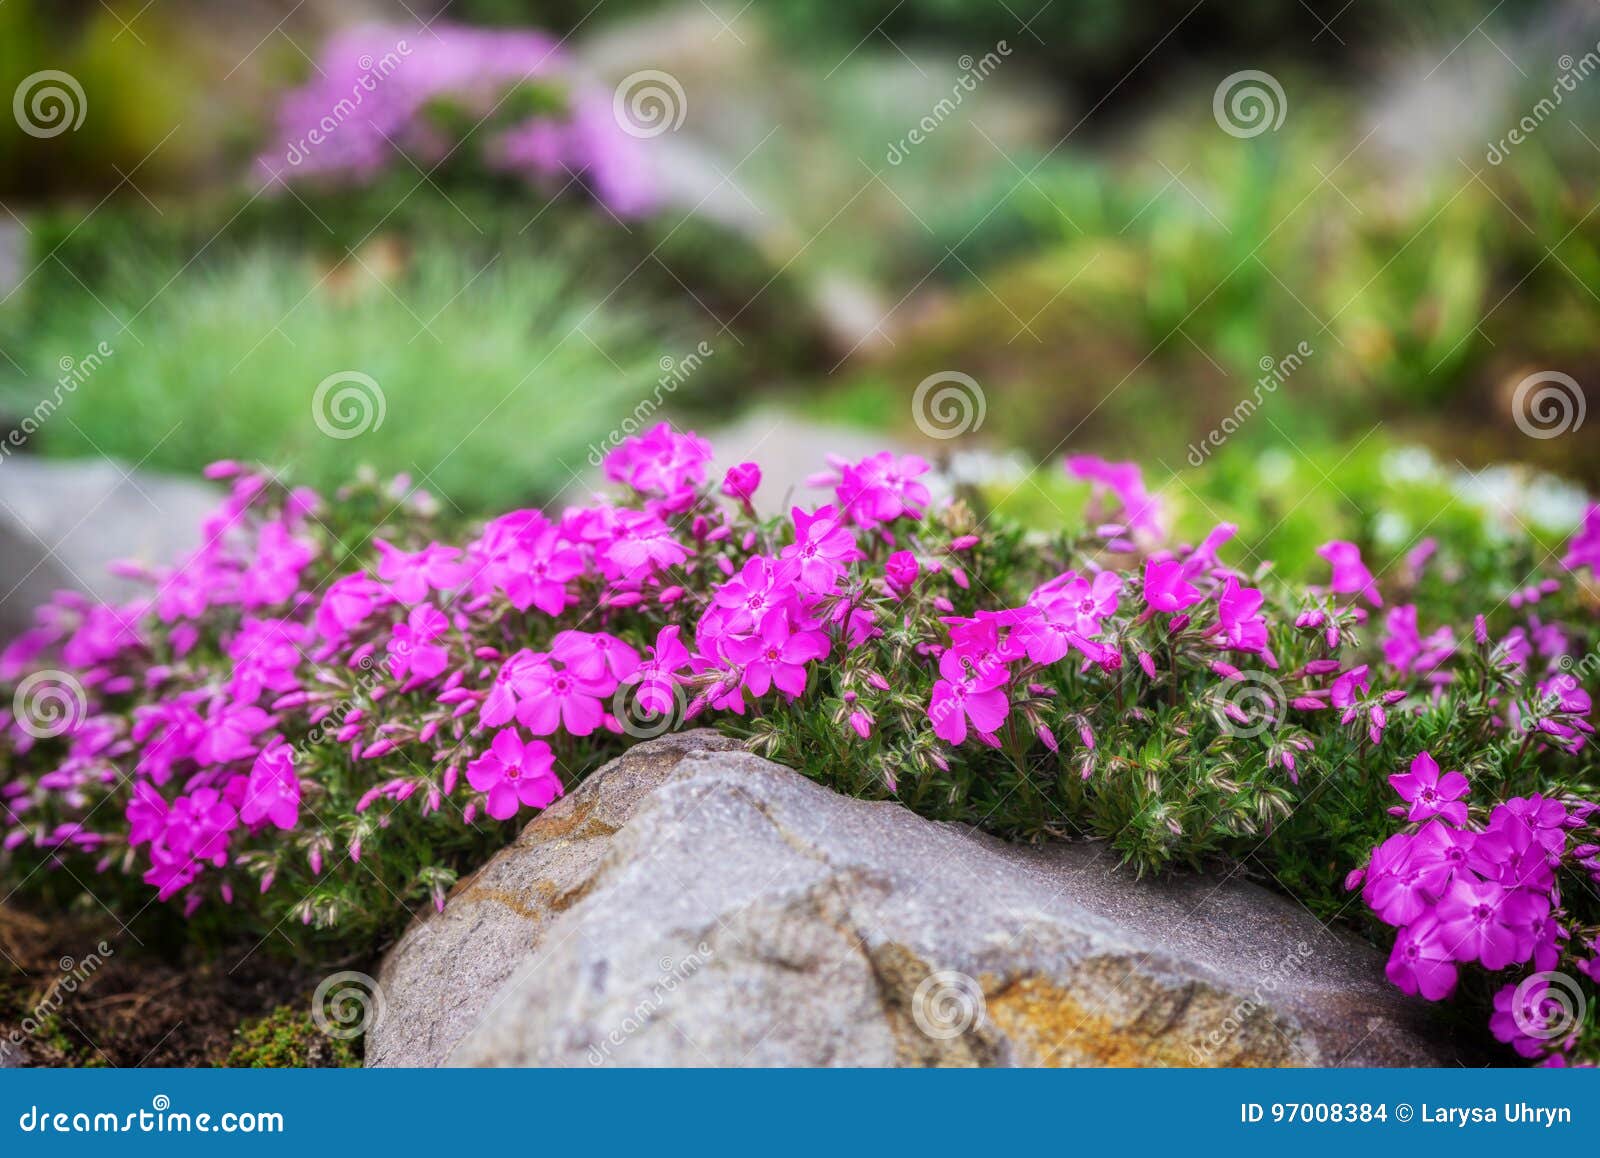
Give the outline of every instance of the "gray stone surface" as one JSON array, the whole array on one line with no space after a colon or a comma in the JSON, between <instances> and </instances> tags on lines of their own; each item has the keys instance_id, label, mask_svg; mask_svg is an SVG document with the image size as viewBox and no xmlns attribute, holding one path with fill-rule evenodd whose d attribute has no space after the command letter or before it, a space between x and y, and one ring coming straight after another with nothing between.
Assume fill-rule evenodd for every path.
<instances>
[{"instance_id":1,"label":"gray stone surface","mask_svg":"<svg viewBox=\"0 0 1600 1158\"><path fill-rule=\"evenodd\" d=\"M378 1065L1347 1065L1437 1064L1457 1057L1425 1006L1408 1000L1383 981L1380 956L1354 938L1327 930L1296 904L1243 881L1201 878L1138 882L1115 869L1103 845L1011 846L960 826L931 823L894 804L850 800L701 731L636 746L531 823L515 843L455 890L442 913L418 921L388 955L380 974L388 1011L367 1036L367 1064Z\"/></svg>"},{"instance_id":2,"label":"gray stone surface","mask_svg":"<svg viewBox=\"0 0 1600 1158\"><path fill-rule=\"evenodd\" d=\"M107 460L58 461L13 454L0 461L0 640L8 639L30 623L34 608L61 587L85 591L104 601L118 602L148 591L146 586L108 574L106 565L123 558L154 564L168 564L199 545L200 522L218 502L217 493L199 482L137 471L129 477L125 469Z\"/></svg>"}]
</instances>

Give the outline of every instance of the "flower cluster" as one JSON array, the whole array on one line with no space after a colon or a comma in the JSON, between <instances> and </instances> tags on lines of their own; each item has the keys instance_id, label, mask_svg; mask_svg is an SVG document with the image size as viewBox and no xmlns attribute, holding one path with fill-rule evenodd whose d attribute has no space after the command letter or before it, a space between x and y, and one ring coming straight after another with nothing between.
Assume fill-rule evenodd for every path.
<instances>
[{"instance_id":1,"label":"flower cluster","mask_svg":"<svg viewBox=\"0 0 1600 1158\"><path fill-rule=\"evenodd\" d=\"M1483 1009L1492 1029L1524 1056L1594 1058L1600 1037L1583 1021L1546 1036L1558 1009L1543 975L1593 979L1600 918L1585 886L1600 873L1590 696L1596 635L1594 507L1557 572L1530 580L1520 557L1493 591L1464 593L1438 570L1454 565L1448 543L1411 556L1389 581L1350 541L1325 545L1326 569L1299 585L1262 562L1243 567L1228 523L1186 543L1168 536L1175 520L1132 465L1076 456L1066 469L1094 483L1086 530L1032 536L955 501L934 502L928 461L888 452L835 462L810 482L824 493L773 520L754 515L762 471L745 462L714 478L708 443L664 424L619 446L602 465L622 496L556 510L517 509L454 535L413 489L362 484L326 500L230 462L208 472L231 489L200 550L173 570L122 569L149 581L147 596L117 608L62 594L0 656L0 686L15 693L0 720L4 869L26 882L62 878L137 912L153 895L193 914L374 937L391 931L416 900L441 905L455 882L594 767L636 740L690 724L712 724L840 789L1019 838L1099 838L1139 872L1250 857L1316 912L1339 914L1345 872L1394 940L1389 974L1402 989L1438 1000L1456 992L1465 968L1520 977ZM54 715L34 702L52 686Z\"/></svg>"},{"instance_id":2,"label":"flower cluster","mask_svg":"<svg viewBox=\"0 0 1600 1158\"><path fill-rule=\"evenodd\" d=\"M1461 965L1475 964L1494 974L1512 968L1531 967L1531 979L1507 982L1496 994L1491 1028L1497 1039L1510 1043L1521 1056L1563 1065L1583 1026L1549 994L1548 974L1560 963L1574 929L1562 905L1559 871L1566 866L1600 879L1598 832L1589 826L1600 806L1586 800L1529 795L1494 804L1480 824L1469 819L1469 779L1458 771L1441 772L1435 759L1424 750L1411 761L1408 771L1388 778L1406 806L1392 809L1410 825L1375 848L1367 868L1354 871L1348 881L1381 920L1399 930L1387 968L1388 977L1405 992L1440 1001L1456 990ZM1600 948L1591 934L1576 945L1575 968L1592 977L1600 973ZM1576 833L1585 843L1570 843Z\"/></svg>"},{"instance_id":3,"label":"flower cluster","mask_svg":"<svg viewBox=\"0 0 1600 1158\"><path fill-rule=\"evenodd\" d=\"M333 34L317 60L313 79L284 97L277 112L277 143L256 162L265 175L289 180L369 181L403 156L430 170L469 144L486 167L515 175L552 193L580 180L610 212L625 218L653 210L659 198L638 140L617 124L610 92L579 80L555 39L534 31L479 29L443 23L425 28L364 24Z\"/></svg>"}]
</instances>

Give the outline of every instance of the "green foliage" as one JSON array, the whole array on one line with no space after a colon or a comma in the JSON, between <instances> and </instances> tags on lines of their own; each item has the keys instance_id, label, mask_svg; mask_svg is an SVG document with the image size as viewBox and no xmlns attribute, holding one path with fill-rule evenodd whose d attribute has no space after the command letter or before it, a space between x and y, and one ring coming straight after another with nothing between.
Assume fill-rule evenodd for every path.
<instances>
[{"instance_id":1,"label":"green foliage","mask_svg":"<svg viewBox=\"0 0 1600 1158\"><path fill-rule=\"evenodd\" d=\"M11 347L29 375L5 390L10 409L26 413L62 372L60 358L81 362L104 342L109 350L36 436L39 448L54 455L106 454L149 467L193 472L216 457L260 457L317 486L334 487L361 461L387 474L410 473L417 482L466 510L504 509L568 487L589 468L590 445L659 393L659 358L690 353L695 343L654 333L644 315L627 316L574 290L569 273L534 257L479 266L438 245L410 255L368 251L329 269L283 248L259 246L220 266L167 272L125 249L112 258L98 294L63 295L29 317L30 328ZM317 423L312 400L320 382L347 370L369 375L381 393L382 419L368 389L369 427L352 439L331 438ZM358 423L331 414L329 424L343 431Z\"/></svg>"},{"instance_id":2,"label":"green foliage","mask_svg":"<svg viewBox=\"0 0 1600 1158\"><path fill-rule=\"evenodd\" d=\"M228 1068L354 1068L362 1065L355 1041L330 1036L319 1029L306 1010L280 1006L267 1015L248 1021L238 1029L235 1042L223 1063Z\"/></svg>"}]
</instances>

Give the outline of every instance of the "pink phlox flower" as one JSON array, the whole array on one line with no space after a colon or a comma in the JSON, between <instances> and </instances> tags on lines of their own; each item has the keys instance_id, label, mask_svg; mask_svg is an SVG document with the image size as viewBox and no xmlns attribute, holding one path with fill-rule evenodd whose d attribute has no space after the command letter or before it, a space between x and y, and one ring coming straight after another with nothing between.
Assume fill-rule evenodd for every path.
<instances>
[{"instance_id":1,"label":"pink phlox flower","mask_svg":"<svg viewBox=\"0 0 1600 1158\"><path fill-rule=\"evenodd\" d=\"M193 693L156 703L134 707L130 736L134 743L143 747L134 771L148 777L156 785L165 784L170 778L177 763L190 758L205 735L207 725L197 709L205 699L200 693Z\"/></svg>"},{"instance_id":2,"label":"pink phlox flower","mask_svg":"<svg viewBox=\"0 0 1600 1158\"><path fill-rule=\"evenodd\" d=\"M243 800L239 808L240 818L247 824L254 825L266 820L279 829L286 830L294 828L298 822L301 788L294 769L294 749L280 736L276 736L258 754L248 779Z\"/></svg>"},{"instance_id":3,"label":"pink phlox flower","mask_svg":"<svg viewBox=\"0 0 1600 1158\"><path fill-rule=\"evenodd\" d=\"M1458 826L1466 825L1467 807L1464 801L1470 787L1467 777L1457 770L1441 774L1439 767L1429 752L1423 751L1414 756L1408 772L1392 774L1388 780L1400 797L1411 805L1406 817L1407 821L1416 822L1437 816Z\"/></svg>"},{"instance_id":4,"label":"pink phlox flower","mask_svg":"<svg viewBox=\"0 0 1600 1158\"><path fill-rule=\"evenodd\" d=\"M1582 523L1569 543L1561 564L1570 572L1586 566L1600 575L1600 502L1589 504L1585 511Z\"/></svg>"},{"instance_id":5,"label":"pink phlox flower","mask_svg":"<svg viewBox=\"0 0 1600 1158\"><path fill-rule=\"evenodd\" d=\"M430 590L451 590L463 583L469 574L468 568L460 561L460 549L433 542L416 552L406 552L381 539L374 539L374 545L379 555L378 575L388 583L390 592L397 601L408 604L416 604L427 598Z\"/></svg>"},{"instance_id":6,"label":"pink phlox flower","mask_svg":"<svg viewBox=\"0 0 1600 1158\"><path fill-rule=\"evenodd\" d=\"M1182 558L1184 578L1191 580L1219 566L1218 551L1237 534L1237 525L1222 522L1211 530L1201 544Z\"/></svg>"},{"instance_id":7,"label":"pink phlox flower","mask_svg":"<svg viewBox=\"0 0 1600 1158\"><path fill-rule=\"evenodd\" d=\"M411 609L405 622L394 626L387 645L389 670L394 679L432 680L440 675L449 664L450 656L448 648L435 642L446 634L450 626L449 621L442 611L430 604L419 604Z\"/></svg>"},{"instance_id":8,"label":"pink phlox flower","mask_svg":"<svg viewBox=\"0 0 1600 1158\"><path fill-rule=\"evenodd\" d=\"M611 539L598 552L602 572L610 579L635 582L683 563L692 553L673 534L671 528L657 515L651 512L617 509L611 528Z\"/></svg>"},{"instance_id":9,"label":"pink phlox flower","mask_svg":"<svg viewBox=\"0 0 1600 1158\"><path fill-rule=\"evenodd\" d=\"M959 745L967 739L969 721L980 736L992 736L1008 716L1010 704L1003 687L1011 675L1004 664L996 659L976 663L963 657L953 647L940 658L939 668L942 678L935 682L928 712L935 734L952 745Z\"/></svg>"},{"instance_id":10,"label":"pink phlox flower","mask_svg":"<svg viewBox=\"0 0 1600 1158\"><path fill-rule=\"evenodd\" d=\"M805 664L824 658L830 649L826 635L819 631L809 630L796 631L791 628L787 612L782 608L775 608L764 615L756 634L740 639L726 639L722 648L730 661L743 667L742 685L754 696L761 697L774 685L792 699L804 693L807 676Z\"/></svg>"},{"instance_id":11,"label":"pink phlox flower","mask_svg":"<svg viewBox=\"0 0 1600 1158\"><path fill-rule=\"evenodd\" d=\"M1553 991L1544 978L1533 977L1521 983L1508 983L1494 994L1489 1026L1496 1040L1510 1045L1520 1057L1531 1059L1564 1047L1564 1043L1554 1040L1564 1035L1570 1040L1575 1035L1578 1025L1573 1018L1568 998Z\"/></svg>"},{"instance_id":12,"label":"pink phlox flower","mask_svg":"<svg viewBox=\"0 0 1600 1158\"><path fill-rule=\"evenodd\" d=\"M913 588L919 576L920 570L918 562L914 554L908 550L900 550L891 554L885 563L884 570L885 583L896 599L903 599Z\"/></svg>"},{"instance_id":13,"label":"pink phlox flower","mask_svg":"<svg viewBox=\"0 0 1600 1158\"><path fill-rule=\"evenodd\" d=\"M383 587L363 571L340 578L329 585L315 613L314 622L319 633L327 640L338 639L362 624L387 598L387 593Z\"/></svg>"},{"instance_id":14,"label":"pink phlox flower","mask_svg":"<svg viewBox=\"0 0 1600 1158\"><path fill-rule=\"evenodd\" d=\"M559 728L574 736L587 736L600 727L605 717L602 698L616 688L616 681L607 672L594 681L582 679L571 669L558 667L547 660L526 665L519 677L517 719L535 736L553 735Z\"/></svg>"},{"instance_id":15,"label":"pink phlox flower","mask_svg":"<svg viewBox=\"0 0 1600 1158\"><path fill-rule=\"evenodd\" d=\"M759 466L751 461L735 465L727 470L720 488L723 495L746 504L750 502L761 483L762 473Z\"/></svg>"},{"instance_id":16,"label":"pink phlox flower","mask_svg":"<svg viewBox=\"0 0 1600 1158\"><path fill-rule=\"evenodd\" d=\"M275 718L261 708L217 698L210 703L201 735L193 750L193 758L198 765L205 767L254 758L260 747L253 738L273 724Z\"/></svg>"},{"instance_id":17,"label":"pink phlox flower","mask_svg":"<svg viewBox=\"0 0 1600 1158\"><path fill-rule=\"evenodd\" d=\"M1317 549L1317 554L1331 565L1332 573L1330 589L1337 594L1354 594L1365 598L1374 606L1382 606L1382 599L1372 575L1362 561L1359 549L1354 543L1343 541L1330 541Z\"/></svg>"},{"instance_id":18,"label":"pink phlox flower","mask_svg":"<svg viewBox=\"0 0 1600 1158\"><path fill-rule=\"evenodd\" d=\"M549 744L537 739L525 743L514 728L505 728L496 734L489 748L467 766L467 779L472 788L486 795L486 811L495 819L508 819L524 806L543 809L563 793L563 788L553 769L554 760Z\"/></svg>"},{"instance_id":19,"label":"pink phlox flower","mask_svg":"<svg viewBox=\"0 0 1600 1158\"><path fill-rule=\"evenodd\" d=\"M62 646L62 659L75 668L86 669L114 659L126 651L142 648L144 641L138 624L144 609L137 605L122 607L101 604L89 607L79 625Z\"/></svg>"},{"instance_id":20,"label":"pink phlox flower","mask_svg":"<svg viewBox=\"0 0 1600 1158\"><path fill-rule=\"evenodd\" d=\"M726 612L725 629L736 634L746 634L755 630L773 607L787 608L796 598L792 577L798 573L798 565L756 554L747 560L736 575L712 590L712 604Z\"/></svg>"},{"instance_id":21,"label":"pink phlox flower","mask_svg":"<svg viewBox=\"0 0 1600 1158\"><path fill-rule=\"evenodd\" d=\"M1458 979L1458 969L1442 940L1437 919L1427 917L1417 923L1401 928L1385 970L1390 981L1408 995L1419 995L1430 1001L1442 1000L1454 992Z\"/></svg>"},{"instance_id":22,"label":"pink phlox flower","mask_svg":"<svg viewBox=\"0 0 1600 1158\"><path fill-rule=\"evenodd\" d=\"M1265 655L1268 659L1269 666L1276 667L1276 662L1269 653L1267 621L1259 614L1265 598L1261 590L1242 587L1235 577L1229 575L1218 598L1219 645L1230 650Z\"/></svg>"},{"instance_id":23,"label":"pink phlox flower","mask_svg":"<svg viewBox=\"0 0 1600 1158\"><path fill-rule=\"evenodd\" d=\"M272 521L262 524L257 541L254 560L239 576L239 603L246 608L277 605L286 601L299 589L300 573L315 556L315 550L309 545L294 538L282 522Z\"/></svg>"},{"instance_id":24,"label":"pink phlox flower","mask_svg":"<svg viewBox=\"0 0 1600 1158\"><path fill-rule=\"evenodd\" d=\"M831 482L844 516L859 526L866 528L880 527L904 517L921 519L930 500L930 490L917 479L931 470L930 463L916 455L898 456L886 450L865 457L853 464L838 458L830 459L838 474L830 478L826 476L816 481Z\"/></svg>"},{"instance_id":25,"label":"pink phlox flower","mask_svg":"<svg viewBox=\"0 0 1600 1158\"><path fill-rule=\"evenodd\" d=\"M1415 605L1406 604L1392 607L1386 615L1382 644L1385 660L1402 675L1417 675L1436 680L1448 680L1450 674L1437 671L1455 652L1455 642L1452 630L1447 626L1442 626L1423 638L1418 629L1418 612Z\"/></svg>"},{"instance_id":26,"label":"pink phlox flower","mask_svg":"<svg viewBox=\"0 0 1600 1158\"><path fill-rule=\"evenodd\" d=\"M604 689L598 694L610 694L618 683L634 673L642 663L638 651L616 636L601 632L597 633L570 630L558 633L552 641L551 655L579 679Z\"/></svg>"},{"instance_id":27,"label":"pink phlox flower","mask_svg":"<svg viewBox=\"0 0 1600 1158\"><path fill-rule=\"evenodd\" d=\"M1539 917L1549 915L1549 897L1525 889L1508 889L1496 882L1480 879L1470 874L1458 874L1436 908L1440 943L1456 961L1478 961L1490 971L1526 961L1531 955L1534 945L1533 925Z\"/></svg>"},{"instance_id":28,"label":"pink phlox flower","mask_svg":"<svg viewBox=\"0 0 1600 1158\"><path fill-rule=\"evenodd\" d=\"M671 716L680 701L679 681L675 673L691 665L693 656L680 639L680 627L673 625L661 629L654 644L647 648L645 657L639 668L623 682L631 691L632 703L648 717Z\"/></svg>"},{"instance_id":29,"label":"pink phlox flower","mask_svg":"<svg viewBox=\"0 0 1600 1158\"><path fill-rule=\"evenodd\" d=\"M245 616L237 632L226 646L226 654L235 661L228 687L234 699L243 703L255 703L264 692L284 693L301 687L296 672L313 640L312 629L293 621L280 619L261 619Z\"/></svg>"},{"instance_id":30,"label":"pink phlox flower","mask_svg":"<svg viewBox=\"0 0 1600 1158\"><path fill-rule=\"evenodd\" d=\"M853 535L845 525L834 506L824 506L809 514L798 507L792 508L791 515L795 529L795 541L781 551L781 557L797 569L800 584L805 590L815 593L831 592L847 571L849 563L864 557Z\"/></svg>"},{"instance_id":31,"label":"pink phlox flower","mask_svg":"<svg viewBox=\"0 0 1600 1158\"><path fill-rule=\"evenodd\" d=\"M1090 481L1093 485L1093 495L1097 499L1108 491L1116 496L1121 508L1120 518L1131 529L1144 532L1159 540L1165 533L1162 508L1158 499L1146 490L1141 470L1135 462L1113 463L1095 455L1068 456L1064 465L1067 473L1073 477Z\"/></svg>"},{"instance_id":32,"label":"pink phlox flower","mask_svg":"<svg viewBox=\"0 0 1600 1158\"><path fill-rule=\"evenodd\" d=\"M1173 613L1182 611L1200 602L1203 596L1198 588L1184 579L1181 564L1172 560L1159 561L1152 559L1147 561L1144 574L1144 599L1151 610Z\"/></svg>"},{"instance_id":33,"label":"pink phlox flower","mask_svg":"<svg viewBox=\"0 0 1600 1158\"><path fill-rule=\"evenodd\" d=\"M604 459L603 468L607 478L624 484L643 495L661 500L663 510L674 512L685 509L693 502L695 489L704 482L712 454L711 445L694 433L680 434L664 421L644 434L627 439Z\"/></svg>"},{"instance_id":34,"label":"pink phlox flower","mask_svg":"<svg viewBox=\"0 0 1600 1158\"><path fill-rule=\"evenodd\" d=\"M1050 620L1065 623L1084 638L1099 635L1101 620L1117 613L1122 580L1116 572L1102 571L1089 580L1072 571L1067 571L1036 589L1030 596L1029 602L1041 606Z\"/></svg>"}]
</instances>

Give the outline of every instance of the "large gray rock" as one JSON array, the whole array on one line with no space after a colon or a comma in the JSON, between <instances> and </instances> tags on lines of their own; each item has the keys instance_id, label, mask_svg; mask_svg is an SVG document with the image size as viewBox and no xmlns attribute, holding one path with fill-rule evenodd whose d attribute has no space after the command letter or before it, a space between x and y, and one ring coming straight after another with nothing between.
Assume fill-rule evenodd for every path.
<instances>
[{"instance_id":1,"label":"large gray rock","mask_svg":"<svg viewBox=\"0 0 1600 1158\"><path fill-rule=\"evenodd\" d=\"M1102 845L1011 846L960 826L931 823L894 804L849 800L703 731L636 746L530 824L515 843L457 888L442 912L414 923L380 970L388 1011L366 1038L369 1065L1385 1065L1446 1063L1456 1055L1425 1009L1384 982L1380 958L1368 945L1326 928L1293 902L1236 879L1131 880Z\"/></svg>"},{"instance_id":2,"label":"large gray rock","mask_svg":"<svg viewBox=\"0 0 1600 1158\"><path fill-rule=\"evenodd\" d=\"M60 588L84 591L105 602L121 602L150 590L146 586L107 573L107 565L122 558L167 566L200 544L200 523L217 503L217 492L199 482L125 469L110 460L55 461L14 454L0 461L0 641L12 636L29 624L35 607Z\"/></svg>"}]
</instances>

